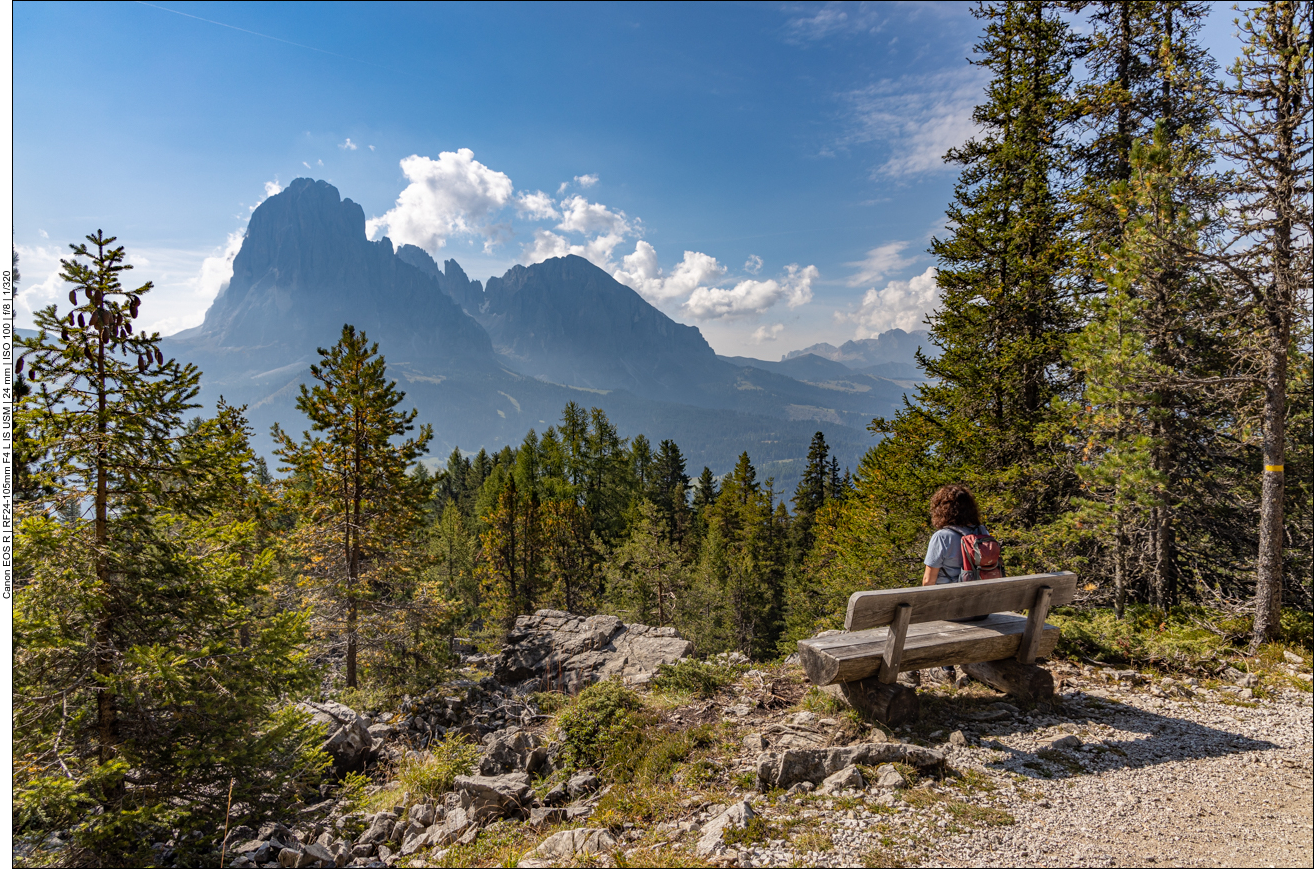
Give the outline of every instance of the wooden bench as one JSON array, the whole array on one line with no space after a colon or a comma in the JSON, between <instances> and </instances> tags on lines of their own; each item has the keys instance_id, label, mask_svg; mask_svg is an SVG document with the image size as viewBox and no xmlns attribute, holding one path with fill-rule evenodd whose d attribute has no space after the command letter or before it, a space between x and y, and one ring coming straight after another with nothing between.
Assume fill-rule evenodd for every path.
<instances>
[{"instance_id":1,"label":"wooden bench","mask_svg":"<svg viewBox=\"0 0 1314 869\"><path fill-rule=\"evenodd\" d=\"M834 632L798 643L801 663L809 679L879 720L892 725L917 715L916 691L896 683L899 672L959 664L972 677L1006 693L1026 699L1045 699L1053 694L1052 674L1034 663L1054 651L1060 631L1045 622L1050 607L1069 603L1075 598L1076 573L1062 572L911 588L856 592L849 599L844 632ZM985 620L972 622L951 621L988 615Z\"/></svg>"}]
</instances>

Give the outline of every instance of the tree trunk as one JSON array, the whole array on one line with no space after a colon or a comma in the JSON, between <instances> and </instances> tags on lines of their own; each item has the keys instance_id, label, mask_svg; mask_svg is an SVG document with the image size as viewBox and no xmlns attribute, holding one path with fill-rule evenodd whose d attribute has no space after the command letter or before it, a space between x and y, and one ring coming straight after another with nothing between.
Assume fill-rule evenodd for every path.
<instances>
[{"instance_id":1,"label":"tree trunk","mask_svg":"<svg viewBox=\"0 0 1314 869\"><path fill-rule=\"evenodd\" d=\"M346 684L348 688L357 688L357 603L353 597L348 604L347 629L346 674Z\"/></svg>"},{"instance_id":2,"label":"tree trunk","mask_svg":"<svg viewBox=\"0 0 1314 869\"><path fill-rule=\"evenodd\" d=\"M971 677L1000 691L1023 700L1050 700L1054 691L1053 675L1048 670L1033 664L1023 664L1011 658L997 661L962 664L962 668Z\"/></svg>"},{"instance_id":3,"label":"tree trunk","mask_svg":"<svg viewBox=\"0 0 1314 869\"><path fill-rule=\"evenodd\" d=\"M1275 637L1280 627L1282 600L1285 480L1284 473L1287 359L1292 314L1298 279L1292 269L1293 204L1296 200L1296 157L1292 129L1293 113L1309 110L1300 106L1290 64L1281 64L1277 85L1281 96L1276 102L1276 152L1277 195L1273 210L1277 218L1272 240L1274 285L1264 300L1268 331L1263 443L1264 469L1261 498L1258 563L1252 653L1267 639ZM1271 6L1282 47L1293 54L1299 48L1294 8L1289 4L1284 7Z\"/></svg>"},{"instance_id":4,"label":"tree trunk","mask_svg":"<svg viewBox=\"0 0 1314 869\"><path fill-rule=\"evenodd\" d=\"M99 759L103 764L114 756L118 740L117 697L110 684L114 674L115 644L113 634L117 607L108 557L108 473L105 454L108 432L108 414L105 369L105 350L102 330L98 336L97 377L98 442L96 446L96 482L94 527L96 576L101 602L101 609L95 631L95 668L99 683L97 690L97 727ZM104 252L102 244L99 251L103 259ZM101 295L98 308L103 300Z\"/></svg>"},{"instance_id":5,"label":"tree trunk","mask_svg":"<svg viewBox=\"0 0 1314 869\"><path fill-rule=\"evenodd\" d=\"M876 676L824 686L821 690L833 697L844 702L867 717L889 726L895 726L917 718L920 711L920 700L915 689L898 683L882 684Z\"/></svg>"}]
</instances>

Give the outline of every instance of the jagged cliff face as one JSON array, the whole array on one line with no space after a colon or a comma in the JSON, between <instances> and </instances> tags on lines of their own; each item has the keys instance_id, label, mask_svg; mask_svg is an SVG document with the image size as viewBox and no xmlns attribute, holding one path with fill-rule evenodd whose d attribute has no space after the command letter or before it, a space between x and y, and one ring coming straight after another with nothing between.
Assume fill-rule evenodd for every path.
<instances>
[{"instance_id":1,"label":"jagged cliff face","mask_svg":"<svg viewBox=\"0 0 1314 869\"><path fill-rule=\"evenodd\" d=\"M289 363L336 341L343 324L350 322L386 347L389 361L423 361L427 364L467 366L492 363L492 345L483 329L444 291L443 276L428 274L395 254L388 238L376 243L366 240L364 210L326 182L301 178L255 209L229 283L216 299L201 326L173 337L174 342L198 351L222 352L236 363L235 350L253 364Z\"/></svg>"},{"instance_id":2,"label":"jagged cliff face","mask_svg":"<svg viewBox=\"0 0 1314 869\"><path fill-rule=\"evenodd\" d=\"M601 389L627 389L641 395L665 397L688 385L689 376L703 377L718 365L714 351L695 327L678 324L586 259L574 255L510 269L502 278L489 278L477 316L488 332L496 349L523 373L574 386Z\"/></svg>"}]
</instances>

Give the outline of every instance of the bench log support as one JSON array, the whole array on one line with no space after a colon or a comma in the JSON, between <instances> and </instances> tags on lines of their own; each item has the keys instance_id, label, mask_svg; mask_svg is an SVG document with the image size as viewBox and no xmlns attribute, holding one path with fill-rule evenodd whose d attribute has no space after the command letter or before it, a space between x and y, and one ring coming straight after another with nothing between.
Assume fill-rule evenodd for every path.
<instances>
[{"instance_id":1,"label":"bench log support","mask_svg":"<svg viewBox=\"0 0 1314 869\"><path fill-rule=\"evenodd\" d=\"M962 664L962 669L972 678L1004 693L1025 701L1050 701L1054 693L1054 680L1049 670L1034 664L1024 664L1012 658L994 661Z\"/></svg>"},{"instance_id":2,"label":"bench log support","mask_svg":"<svg viewBox=\"0 0 1314 869\"><path fill-rule=\"evenodd\" d=\"M898 605L889 628L889 634L882 657L882 663L878 676L880 682L887 685L894 684L897 680L912 612L912 606L906 603Z\"/></svg>"},{"instance_id":3,"label":"bench log support","mask_svg":"<svg viewBox=\"0 0 1314 869\"><path fill-rule=\"evenodd\" d=\"M865 716L888 726L894 727L917 718L920 711L920 699L914 688L898 683L886 684L877 677L868 677L863 679L823 686L822 690L829 695L847 704Z\"/></svg>"},{"instance_id":4,"label":"bench log support","mask_svg":"<svg viewBox=\"0 0 1314 869\"><path fill-rule=\"evenodd\" d=\"M1053 589L1049 586L1041 586L1036 591L1035 598L1029 609L1026 626L1018 649L1017 660L1023 664L1034 664L1039 652L1041 637L1050 606Z\"/></svg>"}]
</instances>

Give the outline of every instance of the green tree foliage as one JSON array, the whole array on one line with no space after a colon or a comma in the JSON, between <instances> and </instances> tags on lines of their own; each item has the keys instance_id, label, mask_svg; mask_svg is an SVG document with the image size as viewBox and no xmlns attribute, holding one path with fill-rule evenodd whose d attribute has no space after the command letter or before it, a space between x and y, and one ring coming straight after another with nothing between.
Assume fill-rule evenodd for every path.
<instances>
[{"instance_id":1,"label":"green tree foliage","mask_svg":"<svg viewBox=\"0 0 1314 869\"><path fill-rule=\"evenodd\" d=\"M309 369L317 385L302 388L296 405L322 437L305 432L300 443L275 426L276 453L291 476L285 492L301 517L296 534L302 586L314 606L323 629L339 635L345 647L347 687L358 687L358 654L362 636L380 645L399 628L400 607L443 608L429 596L407 588L415 564L408 553L398 553L399 547L417 540L428 492L417 490L416 480L407 473L412 464L425 451L432 434L429 426L397 445L391 441L412 430L416 411L398 411L404 396L386 376L386 362L363 332L345 324L339 341L333 348L318 350L322 361ZM362 609L372 616L369 635L363 634Z\"/></svg>"},{"instance_id":2,"label":"green tree foliage","mask_svg":"<svg viewBox=\"0 0 1314 869\"><path fill-rule=\"evenodd\" d=\"M976 14L987 22L976 62L994 74L985 99L973 116L983 132L945 158L963 167L948 214L951 236L932 241L943 299L930 320L931 341L942 351L936 359L922 355L918 361L936 382L920 387L916 399L892 420L876 419L871 429L884 439L860 464L855 499L881 498L852 508L852 515L885 516L898 530L879 560L846 579L837 574L849 561L841 552L827 562L832 582L846 588L891 581L880 572L909 568L906 533L910 522L926 534L925 504L936 487L951 481L966 482L975 491L994 533L1005 542L1012 572L1056 566L1067 546L1056 518L1065 512L1077 482L1054 401L1072 394L1078 386L1062 355L1076 321L1064 277L1069 260L1068 215L1059 188L1068 118L1066 92L1072 47L1066 26L1048 5L1034 1L983 5ZM827 531L827 547L859 546L858 541ZM838 521L835 527L865 537L869 532L850 522Z\"/></svg>"},{"instance_id":3,"label":"green tree foliage","mask_svg":"<svg viewBox=\"0 0 1314 869\"><path fill-rule=\"evenodd\" d=\"M1205 583L1215 585L1244 564L1248 548L1247 518L1232 495L1244 462L1227 430L1231 411L1214 388L1231 366L1226 344L1234 321L1220 294L1218 282L1194 255L1215 222L1210 209L1196 209L1208 181L1200 178L1202 149L1191 139L1172 140L1168 124L1159 124L1152 143L1138 141L1131 151L1132 178L1114 185L1113 200L1125 224L1120 246L1107 247L1100 276L1108 291L1088 304L1088 325L1073 347L1073 362L1087 380L1083 414L1076 423L1083 432L1081 472L1089 494L1075 517L1113 539L1118 609L1128 591L1165 609L1175 604L1182 589Z\"/></svg>"},{"instance_id":4,"label":"green tree foliage","mask_svg":"<svg viewBox=\"0 0 1314 869\"><path fill-rule=\"evenodd\" d=\"M638 506L638 516L631 525L628 537L610 553L605 570L613 613L629 620L657 626L672 625L682 604L687 570L680 553L669 540L669 532L659 508L645 499Z\"/></svg>"},{"instance_id":5,"label":"green tree foliage","mask_svg":"<svg viewBox=\"0 0 1314 869\"><path fill-rule=\"evenodd\" d=\"M310 674L298 647L304 638L304 616L264 609L273 555L263 546L256 519L243 515L254 464L240 410L221 405L217 417L184 427L181 420L196 393L199 373L161 355L158 335L137 332L132 324L151 285L123 288L124 250L99 231L62 263L72 308L65 316L54 305L37 312L38 336L22 342L27 369L37 387L17 409L42 458L34 473L40 495L20 508L15 557L26 580L15 596L14 702L16 819L25 828L74 827L76 860L101 865L142 865L155 831L222 823L229 783L248 816L260 817L317 779L322 763L297 715L272 712L284 694L304 687Z\"/></svg>"}]
</instances>

